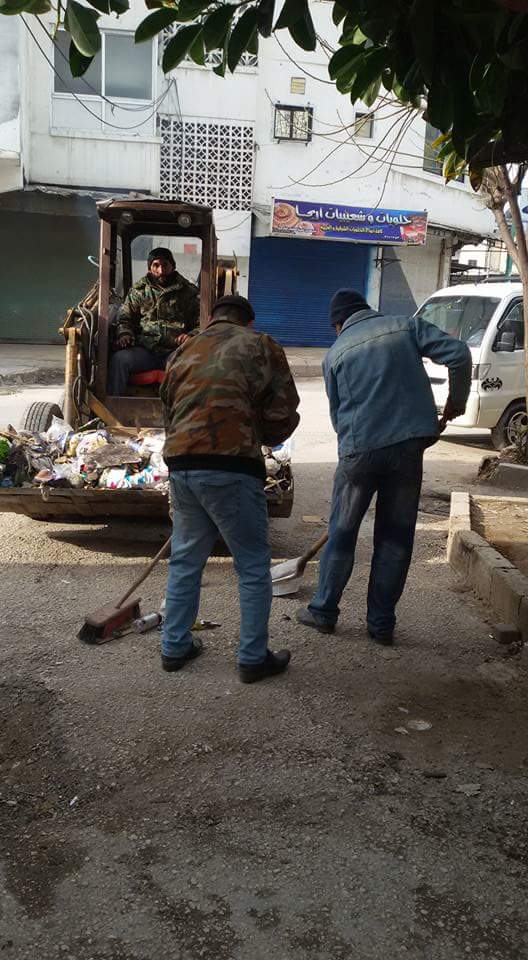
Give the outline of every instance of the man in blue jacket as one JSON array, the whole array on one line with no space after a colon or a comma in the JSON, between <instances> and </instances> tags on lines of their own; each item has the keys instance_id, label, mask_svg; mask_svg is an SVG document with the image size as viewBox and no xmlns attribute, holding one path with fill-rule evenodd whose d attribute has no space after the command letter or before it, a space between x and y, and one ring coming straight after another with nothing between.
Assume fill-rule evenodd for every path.
<instances>
[{"instance_id":1,"label":"man in blue jacket","mask_svg":"<svg viewBox=\"0 0 528 960\"><path fill-rule=\"evenodd\" d=\"M372 640L385 645L392 644L396 620L395 608L403 592L412 555L422 477L424 449L436 441L446 422L464 413L471 382L472 359L468 346L420 318L384 316L371 309L361 294L344 288L336 293L331 302L330 318L338 336L322 364L333 426L338 436L338 466L335 474L328 543L322 555L317 592L307 609L299 610L297 620L324 633L333 633L339 614L339 602L353 570L355 549L360 523L377 492L373 555L368 591L367 629ZM426 357L449 368L449 394L440 424L428 376L421 358Z\"/></svg>"}]
</instances>

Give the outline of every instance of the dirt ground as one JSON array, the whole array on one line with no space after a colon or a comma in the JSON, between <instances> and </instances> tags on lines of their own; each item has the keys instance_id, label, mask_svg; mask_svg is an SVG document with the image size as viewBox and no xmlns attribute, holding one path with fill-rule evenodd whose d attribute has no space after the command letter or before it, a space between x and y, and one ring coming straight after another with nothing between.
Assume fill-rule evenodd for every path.
<instances>
[{"instance_id":1,"label":"dirt ground","mask_svg":"<svg viewBox=\"0 0 528 960\"><path fill-rule=\"evenodd\" d=\"M339 631L332 637L315 636L294 622L295 609L309 598L318 564L310 564L301 596L274 602L271 626L272 645L292 648L292 664L287 676L253 686L240 685L234 668L238 618L235 576L229 559L215 558L206 568L201 615L223 625L204 636L206 653L186 670L173 676L160 672L159 634L131 635L101 647L82 646L75 636L85 614L119 593L163 540L164 529L125 523L98 527L36 523L6 514L0 515L1 606L0 675L0 955L8 960L67 958L82 960L262 960L524 960L528 956L527 897L528 675L523 659L504 660L491 635L487 610L458 582L444 561L449 488L466 489L482 451L448 440L429 452L413 569L399 611L398 646L379 649L366 638L364 622L372 514L367 517L358 548L357 568L345 598ZM274 557L295 556L323 527L302 521L307 514L327 519L333 468L325 425L311 418L298 450L296 503L293 518L272 523ZM164 593L165 564L143 588L143 609L154 609ZM306 401L308 413L323 401L314 386Z\"/></svg>"},{"instance_id":2,"label":"dirt ground","mask_svg":"<svg viewBox=\"0 0 528 960\"><path fill-rule=\"evenodd\" d=\"M528 501L497 499L493 501L476 499L472 501L472 528L486 539L524 573L528 577Z\"/></svg>"}]
</instances>

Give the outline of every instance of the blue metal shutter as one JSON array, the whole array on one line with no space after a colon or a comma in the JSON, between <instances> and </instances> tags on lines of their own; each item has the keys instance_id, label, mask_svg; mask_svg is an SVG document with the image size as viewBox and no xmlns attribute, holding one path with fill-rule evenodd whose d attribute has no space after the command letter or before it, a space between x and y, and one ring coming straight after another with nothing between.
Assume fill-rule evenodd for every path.
<instances>
[{"instance_id":1,"label":"blue metal shutter","mask_svg":"<svg viewBox=\"0 0 528 960\"><path fill-rule=\"evenodd\" d=\"M300 346L330 346L335 338L329 324L329 301L338 288L349 287L366 294L370 246L352 243L282 238L253 238L250 262L249 296L256 313L256 329L267 332L283 345Z\"/></svg>"}]
</instances>

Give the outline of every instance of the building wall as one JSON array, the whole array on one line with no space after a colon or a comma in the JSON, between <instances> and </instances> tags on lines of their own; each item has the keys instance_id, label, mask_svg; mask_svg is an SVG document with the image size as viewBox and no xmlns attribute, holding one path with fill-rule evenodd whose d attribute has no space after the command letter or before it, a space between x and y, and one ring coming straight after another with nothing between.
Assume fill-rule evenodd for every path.
<instances>
[{"instance_id":1,"label":"building wall","mask_svg":"<svg viewBox=\"0 0 528 960\"><path fill-rule=\"evenodd\" d=\"M22 172L20 150L20 86L19 63L19 25L18 18L3 17L0 35L0 193L19 188L22 181Z\"/></svg>"},{"instance_id":2,"label":"building wall","mask_svg":"<svg viewBox=\"0 0 528 960\"><path fill-rule=\"evenodd\" d=\"M109 189L149 191L157 193L159 189L159 139L156 134L155 116L147 123L142 123L149 114L155 113L155 107L137 113L96 103L90 93L79 98L94 113L104 108L108 125L101 126L73 97L54 97L53 72L29 34L24 33L24 68L27 80L25 136L26 146L25 160L26 176L29 183L55 184ZM103 30L132 32L145 13L144 5L137 0L132 0L131 9L117 20L114 16L101 16L100 25ZM36 25L31 27L48 57L53 61L53 44ZM153 83L153 101L157 95L157 84ZM124 106L135 106L132 101ZM143 125L132 130L139 122Z\"/></svg>"}]
</instances>

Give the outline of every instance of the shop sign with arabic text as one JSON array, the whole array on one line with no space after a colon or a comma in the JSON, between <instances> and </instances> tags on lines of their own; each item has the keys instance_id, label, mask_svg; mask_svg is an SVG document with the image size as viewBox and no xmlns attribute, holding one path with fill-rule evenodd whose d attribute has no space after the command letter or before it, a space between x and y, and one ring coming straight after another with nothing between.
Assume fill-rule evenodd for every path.
<instances>
[{"instance_id":1,"label":"shop sign with arabic text","mask_svg":"<svg viewBox=\"0 0 528 960\"><path fill-rule=\"evenodd\" d=\"M414 211L359 207L278 199L274 199L272 206L272 220L271 231L274 236L283 236L313 239L324 239L362 242L376 244L392 244L423 245L426 241L428 211Z\"/></svg>"}]
</instances>

